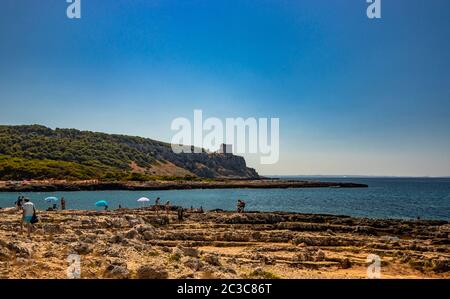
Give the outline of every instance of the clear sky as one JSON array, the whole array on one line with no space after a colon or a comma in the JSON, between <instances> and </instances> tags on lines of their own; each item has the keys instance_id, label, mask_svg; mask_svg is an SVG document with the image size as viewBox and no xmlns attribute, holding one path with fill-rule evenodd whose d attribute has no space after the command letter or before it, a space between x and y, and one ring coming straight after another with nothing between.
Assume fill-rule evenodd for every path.
<instances>
[{"instance_id":1,"label":"clear sky","mask_svg":"<svg viewBox=\"0 0 450 299\"><path fill-rule=\"evenodd\" d=\"M173 133L170 129L171 121L178 116L193 118L193 109L202 109L206 117L280 117L280 162L273 165L260 165L254 156L247 157L249 164L263 174L320 174L434 176L450 176L450 0L382 0L382 20L369 20L366 15L366 0L258 0L179 0L82 0L82 19L73 21L66 17L66 0L2 0L0 4L0 124L41 124L51 127L70 127L87 130L137 135L170 142Z\"/></svg>"}]
</instances>

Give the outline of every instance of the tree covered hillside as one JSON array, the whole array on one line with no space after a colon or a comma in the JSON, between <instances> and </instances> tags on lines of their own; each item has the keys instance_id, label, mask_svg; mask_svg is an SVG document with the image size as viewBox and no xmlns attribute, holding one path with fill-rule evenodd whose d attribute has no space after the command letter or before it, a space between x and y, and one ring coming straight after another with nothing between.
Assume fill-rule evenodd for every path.
<instances>
[{"instance_id":1,"label":"tree covered hillside","mask_svg":"<svg viewBox=\"0 0 450 299\"><path fill-rule=\"evenodd\" d=\"M80 179L127 180L149 180L157 178L162 173L166 176L185 176L214 178L215 177L238 177L245 178L258 176L254 170L246 167L244 158L238 156L203 153L197 154L174 154L169 144L145 138L138 137L81 131L74 129L52 129L38 125L29 125L25 126L0 126L0 180L38 179L50 178L75 180Z\"/></svg>"}]
</instances>

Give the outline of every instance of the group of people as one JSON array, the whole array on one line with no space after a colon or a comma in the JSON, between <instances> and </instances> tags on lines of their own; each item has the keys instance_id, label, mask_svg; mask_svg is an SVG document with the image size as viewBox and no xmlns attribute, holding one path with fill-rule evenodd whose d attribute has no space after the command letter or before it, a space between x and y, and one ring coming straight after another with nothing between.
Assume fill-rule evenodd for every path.
<instances>
[{"instance_id":1,"label":"group of people","mask_svg":"<svg viewBox=\"0 0 450 299\"><path fill-rule=\"evenodd\" d=\"M61 197L60 202L60 206L61 210L65 210L66 208L66 202L64 197ZM47 209L47 211L57 211L58 209L58 204L56 203L55 202L52 206Z\"/></svg>"},{"instance_id":2,"label":"group of people","mask_svg":"<svg viewBox=\"0 0 450 299\"><path fill-rule=\"evenodd\" d=\"M165 210L167 215L168 215L171 209L170 202L171 201L167 201L164 206L164 208L161 207L160 202L160 197L157 197L155 201L154 209L158 216L160 209ZM243 213L245 209L246 204L243 200L239 199L238 198L237 205L237 212L239 213ZM177 214L179 222L180 221L182 221L184 216L184 210L180 205L177 209ZM201 212L203 212L203 207L201 206L199 210ZM190 211L194 211L194 209L191 205Z\"/></svg>"},{"instance_id":3,"label":"group of people","mask_svg":"<svg viewBox=\"0 0 450 299\"><path fill-rule=\"evenodd\" d=\"M31 234L33 230L33 224L38 222L38 218L36 214L36 210L35 205L31 202L29 198L20 195L15 204L17 209L22 211L21 227L21 231L23 231L23 225L25 224L27 228L28 237L31 238ZM167 201L163 207L160 203L160 197L156 197L154 208L158 216L160 209L161 211L165 210L167 215L168 215L171 209L170 201ZM237 213L243 213L245 208L246 203L242 200L238 199L237 204ZM178 220L183 221L184 211L182 207L178 207L177 212ZM66 200L62 196L60 203L61 210L66 210ZM53 207L48 209L52 211L57 210L57 204L53 204ZM203 208L201 206L199 211L203 212ZM121 208L121 205L118 206ZM193 207L190 208L193 210Z\"/></svg>"},{"instance_id":4,"label":"group of people","mask_svg":"<svg viewBox=\"0 0 450 299\"><path fill-rule=\"evenodd\" d=\"M157 197L155 201L155 203L154 208L157 214L159 214L160 209L163 210L165 210L168 215L171 209L170 201L167 201L164 205L164 207L161 207L160 202L160 197Z\"/></svg>"},{"instance_id":5,"label":"group of people","mask_svg":"<svg viewBox=\"0 0 450 299\"><path fill-rule=\"evenodd\" d=\"M239 199L238 198L237 205L237 212L239 213L243 213L245 209L246 204L243 200ZM160 204L160 197L157 197L155 201L154 209L157 213L158 214L160 210L161 205ZM171 210L170 201L167 201L164 206L164 210L166 211L167 215ZM180 206L177 210L179 220L183 218L183 210ZM203 207L201 206L199 210L201 212L203 212ZM190 211L194 210L192 206L191 207Z\"/></svg>"}]
</instances>

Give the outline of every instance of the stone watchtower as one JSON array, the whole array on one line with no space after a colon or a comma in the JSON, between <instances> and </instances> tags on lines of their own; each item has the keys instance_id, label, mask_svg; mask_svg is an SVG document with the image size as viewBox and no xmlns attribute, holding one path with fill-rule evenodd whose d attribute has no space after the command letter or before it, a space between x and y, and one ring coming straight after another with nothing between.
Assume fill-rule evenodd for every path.
<instances>
[{"instance_id":1,"label":"stone watchtower","mask_svg":"<svg viewBox=\"0 0 450 299\"><path fill-rule=\"evenodd\" d=\"M218 152L222 154L232 154L232 145L230 144L221 144Z\"/></svg>"}]
</instances>

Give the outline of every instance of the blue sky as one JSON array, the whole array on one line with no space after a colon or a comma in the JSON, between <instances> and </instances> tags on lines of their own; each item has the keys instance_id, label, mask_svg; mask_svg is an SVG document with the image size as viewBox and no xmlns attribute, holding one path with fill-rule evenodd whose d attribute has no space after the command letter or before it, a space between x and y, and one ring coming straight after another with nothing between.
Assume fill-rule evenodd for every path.
<instances>
[{"instance_id":1,"label":"blue sky","mask_svg":"<svg viewBox=\"0 0 450 299\"><path fill-rule=\"evenodd\" d=\"M194 109L202 109L205 117L280 117L280 162L273 165L260 165L254 156L246 156L249 164L264 174L334 174L430 176L450 176L450 21L450 2L446 0L382 0L382 20L369 20L366 15L366 0L309 0L305 1L271 0L252 1L248 0L183 1L157 0L82 0L82 19L73 21L66 17L66 2L62 0L5 0L0 5L0 124L26 124L37 123L53 127L71 127L88 130L137 135L167 141L171 139L170 123L177 116L192 118Z\"/></svg>"}]
</instances>

